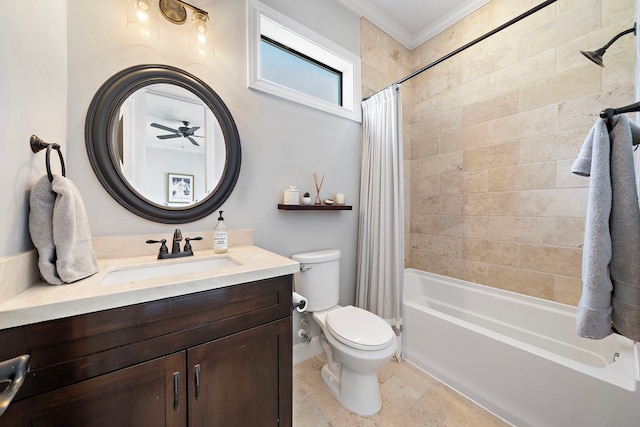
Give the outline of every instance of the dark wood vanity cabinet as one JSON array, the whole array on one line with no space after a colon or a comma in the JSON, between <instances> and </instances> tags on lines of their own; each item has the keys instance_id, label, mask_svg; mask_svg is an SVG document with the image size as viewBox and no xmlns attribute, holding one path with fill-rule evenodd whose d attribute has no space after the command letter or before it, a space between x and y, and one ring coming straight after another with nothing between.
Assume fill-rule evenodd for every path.
<instances>
[{"instance_id":1,"label":"dark wood vanity cabinet","mask_svg":"<svg viewBox=\"0 0 640 427\"><path fill-rule=\"evenodd\" d=\"M289 418L291 413L290 404L279 395L281 370L279 358L281 342L287 334L291 337L290 321L278 321L190 349L187 353L189 384L194 384L194 389L187 393L189 410L188 425L193 427L202 426L264 426L291 425ZM291 378L291 368L288 367L286 377ZM281 412L286 419L278 421Z\"/></svg>"},{"instance_id":2,"label":"dark wood vanity cabinet","mask_svg":"<svg viewBox=\"0 0 640 427\"><path fill-rule=\"evenodd\" d=\"M182 352L103 375L33 397L12 403L5 414L0 417L0 425L5 426L156 426L186 426L187 416L186 405L185 358ZM173 406L174 399L174 375L178 378L175 410Z\"/></svg>"},{"instance_id":3,"label":"dark wood vanity cabinet","mask_svg":"<svg viewBox=\"0 0 640 427\"><path fill-rule=\"evenodd\" d=\"M0 426L193 426L291 426L292 386L291 275L145 303L0 331L1 357L29 353L31 368L21 390L0 420Z\"/></svg>"}]
</instances>

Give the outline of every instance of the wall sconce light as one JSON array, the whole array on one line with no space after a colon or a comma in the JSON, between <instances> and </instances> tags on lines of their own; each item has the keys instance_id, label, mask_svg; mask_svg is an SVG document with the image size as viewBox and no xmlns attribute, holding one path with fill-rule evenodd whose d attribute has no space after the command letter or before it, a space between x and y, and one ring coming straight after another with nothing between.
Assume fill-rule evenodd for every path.
<instances>
[{"instance_id":1,"label":"wall sconce light","mask_svg":"<svg viewBox=\"0 0 640 427\"><path fill-rule=\"evenodd\" d=\"M214 52L212 39L209 34L207 23L209 19L208 12L180 0L159 0L159 9L161 14L165 19L173 24L181 25L188 21L187 7L192 11L192 19L189 25L189 47L191 51L200 56L212 56ZM128 10L128 27L136 32L144 38L149 39L158 38L158 33L154 27L154 21L151 6L152 0L131 0Z\"/></svg>"},{"instance_id":2,"label":"wall sconce light","mask_svg":"<svg viewBox=\"0 0 640 427\"><path fill-rule=\"evenodd\" d=\"M130 0L127 12L128 28L136 33L144 39L158 39L159 35L155 26L155 20L152 13L151 4L151 0Z\"/></svg>"},{"instance_id":3,"label":"wall sconce light","mask_svg":"<svg viewBox=\"0 0 640 427\"><path fill-rule=\"evenodd\" d=\"M636 34L636 25L634 22L634 26L631 28L619 33L604 46L596 51L580 51L584 56L593 62L601 67L604 67L603 58L602 58L607 49L618 39L624 35L632 33Z\"/></svg>"},{"instance_id":4,"label":"wall sconce light","mask_svg":"<svg viewBox=\"0 0 640 427\"><path fill-rule=\"evenodd\" d=\"M194 11L192 27L190 31L190 36L189 47L192 52L200 56L212 56L214 52L213 47L213 42L208 30L207 23L209 18L205 11L204 13Z\"/></svg>"}]
</instances>

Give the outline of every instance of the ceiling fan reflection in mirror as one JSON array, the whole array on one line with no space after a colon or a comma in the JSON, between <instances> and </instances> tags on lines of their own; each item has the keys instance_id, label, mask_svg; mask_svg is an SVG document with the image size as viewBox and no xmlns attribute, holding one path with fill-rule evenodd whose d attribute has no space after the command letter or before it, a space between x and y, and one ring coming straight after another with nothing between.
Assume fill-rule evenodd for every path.
<instances>
[{"instance_id":1,"label":"ceiling fan reflection in mirror","mask_svg":"<svg viewBox=\"0 0 640 427\"><path fill-rule=\"evenodd\" d=\"M174 129L164 125L156 123L151 123L150 127L153 127L164 130L172 133L165 135L158 135L157 138L162 140L166 139L179 138L183 137L188 139L193 145L197 146L201 145L192 137L204 138L204 136L193 134L201 127L199 126L189 127L190 122L186 121L183 121L183 126L178 127L178 129Z\"/></svg>"}]
</instances>

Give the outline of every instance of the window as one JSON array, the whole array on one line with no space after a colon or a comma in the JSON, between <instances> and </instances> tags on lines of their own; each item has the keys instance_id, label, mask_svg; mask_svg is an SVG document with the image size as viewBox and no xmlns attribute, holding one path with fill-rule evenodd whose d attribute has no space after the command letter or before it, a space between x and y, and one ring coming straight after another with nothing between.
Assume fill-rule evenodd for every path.
<instances>
[{"instance_id":1,"label":"window","mask_svg":"<svg viewBox=\"0 0 640 427\"><path fill-rule=\"evenodd\" d=\"M360 104L360 58L352 53L283 15L256 1L250 1L249 49L250 53L248 83L249 87L357 121L361 121Z\"/></svg>"},{"instance_id":2,"label":"window","mask_svg":"<svg viewBox=\"0 0 640 427\"><path fill-rule=\"evenodd\" d=\"M261 75L264 79L290 88L342 107L342 79L343 73L328 66L263 35L262 34L260 47L261 57Z\"/></svg>"}]
</instances>

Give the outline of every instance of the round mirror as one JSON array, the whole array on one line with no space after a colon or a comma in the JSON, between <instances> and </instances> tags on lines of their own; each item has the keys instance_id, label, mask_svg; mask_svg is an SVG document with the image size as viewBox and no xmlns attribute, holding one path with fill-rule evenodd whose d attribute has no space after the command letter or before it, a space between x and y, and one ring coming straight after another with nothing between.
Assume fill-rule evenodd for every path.
<instances>
[{"instance_id":1,"label":"round mirror","mask_svg":"<svg viewBox=\"0 0 640 427\"><path fill-rule=\"evenodd\" d=\"M241 161L240 138L234 121L224 102L205 82L184 71L167 65L141 65L128 68L114 75L99 88L89 107L85 127L86 146L90 162L99 180L112 197L131 212L150 220L166 223L182 223L198 220L215 211L230 195L238 178Z\"/></svg>"}]
</instances>

